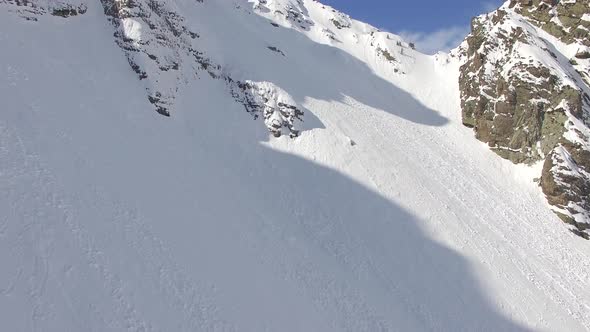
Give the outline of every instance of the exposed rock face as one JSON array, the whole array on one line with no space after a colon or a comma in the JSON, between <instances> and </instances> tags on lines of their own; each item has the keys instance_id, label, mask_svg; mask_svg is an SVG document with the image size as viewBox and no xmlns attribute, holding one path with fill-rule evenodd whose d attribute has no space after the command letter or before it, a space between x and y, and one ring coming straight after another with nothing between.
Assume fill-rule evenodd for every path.
<instances>
[{"instance_id":1,"label":"exposed rock face","mask_svg":"<svg viewBox=\"0 0 590 332\"><path fill-rule=\"evenodd\" d=\"M465 60L460 77L461 100L464 125L473 127L477 138L486 143L499 155L516 163L532 163L545 160L541 181L541 186L555 212L566 222L574 226L572 231L581 236L588 237L590 225L590 129L590 101L588 81L590 65L583 55L590 42L587 37L589 22L585 20L590 12L590 0L566 1L512 0L493 13L475 18L472 23L472 31L460 49Z\"/></svg>"},{"instance_id":2,"label":"exposed rock face","mask_svg":"<svg viewBox=\"0 0 590 332\"><path fill-rule=\"evenodd\" d=\"M573 231L577 234L586 238L590 238L589 234L590 224L583 217L587 216L590 209L590 205L588 197L590 194L590 181L588 181L590 173L590 152L586 149L568 143L564 143L553 150L549 156L545 160L541 182L542 188L548 199L549 203L555 206L555 211L563 221L574 226Z\"/></svg>"},{"instance_id":3,"label":"exposed rock face","mask_svg":"<svg viewBox=\"0 0 590 332\"><path fill-rule=\"evenodd\" d=\"M60 16L66 18L68 17L80 15L86 13L88 7L84 4L77 5L67 4L62 4L61 6L55 7L52 10L52 15L56 16Z\"/></svg>"},{"instance_id":4,"label":"exposed rock face","mask_svg":"<svg viewBox=\"0 0 590 332\"><path fill-rule=\"evenodd\" d=\"M588 37L588 31L590 28L590 21L583 16L588 13L588 0L567 1L547 0L511 0L509 6L519 14L526 17L528 20L552 35L558 38L566 44L577 43L590 47L590 40Z\"/></svg>"},{"instance_id":5,"label":"exposed rock face","mask_svg":"<svg viewBox=\"0 0 590 332\"><path fill-rule=\"evenodd\" d=\"M566 1L548 0L542 1L538 0L520 1L512 0L509 5L513 10L527 18L531 22L553 36L557 38L566 45L575 45L575 52L568 54L570 62L586 83L590 85L590 63L586 61L579 61L579 59L585 60L590 58L590 37L589 39L590 29L589 0L584 0Z\"/></svg>"}]
</instances>

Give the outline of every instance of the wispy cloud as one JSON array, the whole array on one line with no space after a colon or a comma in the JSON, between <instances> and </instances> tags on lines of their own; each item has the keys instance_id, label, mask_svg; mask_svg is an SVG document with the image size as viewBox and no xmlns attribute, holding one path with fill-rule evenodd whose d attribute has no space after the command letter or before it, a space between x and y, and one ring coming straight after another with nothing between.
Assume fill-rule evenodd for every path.
<instances>
[{"instance_id":1,"label":"wispy cloud","mask_svg":"<svg viewBox=\"0 0 590 332\"><path fill-rule=\"evenodd\" d=\"M464 38L469 34L470 28L467 26L463 27L455 27L445 28L429 33L416 32L402 31L400 34L404 40L415 43L417 49L422 52L428 54L433 54L439 51L443 51L446 52L460 45Z\"/></svg>"},{"instance_id":2,"label":"wispy cloud","mask_svg":"<svg viewBox=\"0 0 590 332\"><path fill-rule=\"evenodd\" d=\"M418 50L427 54L433 54L439 51L447 52L450 50L455 48L461 44L470 31L470 26L455 26L441 29L430 33L406 31L403 31L399 33L406 41L415 43ZM500 5L501 0L487 0L481 2L481 13L488 13L497 9Z\"/></svg>"}]
</instances>

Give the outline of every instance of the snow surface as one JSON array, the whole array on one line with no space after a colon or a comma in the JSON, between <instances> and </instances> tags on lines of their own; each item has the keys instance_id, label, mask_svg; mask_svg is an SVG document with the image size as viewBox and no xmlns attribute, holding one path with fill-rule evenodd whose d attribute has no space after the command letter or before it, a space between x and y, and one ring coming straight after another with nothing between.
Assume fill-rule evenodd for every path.
<instances>
[{"instance_id":1,"label":"snow surface","mask_svg":"<svg viewBox=\"0 0 590 332\"><path fill-rule=\"evenodd\" d=\"M590 262L588 243L564 230L526 171L500 159L460 124L457 60L447 55L426 56L401 46L367 26L352 20L352 29L331 29L338 42L324 38L331 10L314 1L303 1L313 25L309 30L268 24L273 12L250 11L252 3L225 1L178 1L179 10L200 34L199 44L235 78L276 84L307 111L300 138L271 138L263 124L255 121L229 97L224 82L205 75L190 82L178 96L172 118L159 116L145 98L145 93L116 43L98 2L89 2L87 14L66 19L46 15L40 22L28 22L0 8L0 235L0 325L6 331L505 331L513 330L580 331L590 329ZM397 65L377 56L374 37L400 59ZM275 45L285 53L284 58L266 47Z\"/></svg>"}]
</instances>

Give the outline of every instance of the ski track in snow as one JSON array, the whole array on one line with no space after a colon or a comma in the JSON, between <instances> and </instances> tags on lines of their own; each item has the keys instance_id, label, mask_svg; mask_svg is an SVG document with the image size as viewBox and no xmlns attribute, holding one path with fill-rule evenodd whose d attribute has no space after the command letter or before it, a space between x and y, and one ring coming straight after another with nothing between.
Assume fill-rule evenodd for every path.
<instances>
[{"instance_id":1,"label":"ski track in snow","mask_svg":"<svg viewBox=\"0 0 590 332\"><path fill-rule=\"evenodd\" d=\"M585 329L589 329L590 308L587 300L590 294L584 285L588 284L588 263L584 252L576 248L569 248L571 236L555 228L550 219L543 223L538 220L548 215L539 215L529 207L538 205L539 199L538 195L502 188L478 171L478 165L454 151L461 140L449 139L449 129L413 126L409 130L378 110L363 110L367 107L351 99L329 111L333 114L345 114L335 118L334 126L346 133L354 132L354 139L363 146L365 156L356 156L365 160L365 171L379 191L395 200L403 192L414 199L411 204L418 212L422 208L435 212L429 220L436 223L435 232L444 232L462 252L469 252L479 259L495 276L506 284L518 283L523 286L512 300L521 301L528 312L513 304L511 309L543 326L544 316L552 313L538 310L529 303L537 303L537 308L542 308L546 299L540 298L524 285L531 283L552 302L565 306L565 311L575 319L583 321ZM519 203L516 210L512 207L515 202ZM406 184L404 178L412 180ZM393 168L393 174L386 173ZM536 252L531 256L531 248Z\"/></svg>"}]
</instances>

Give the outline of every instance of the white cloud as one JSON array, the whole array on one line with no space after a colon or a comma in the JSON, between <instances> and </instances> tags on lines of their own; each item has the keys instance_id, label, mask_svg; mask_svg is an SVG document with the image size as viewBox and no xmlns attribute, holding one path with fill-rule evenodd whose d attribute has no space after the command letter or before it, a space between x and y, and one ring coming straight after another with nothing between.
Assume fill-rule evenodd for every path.
<instances>
[{"instance_id":1,"label":"white cloud","mask_svg":"<svg viewBox=\"0 0 590 332\"><path fill-rule=\"evenodd\" d=\"M428 54L433 54L439 51L447 52L459 46L470 32L470 26L456 26L441 29L430 33L403 31L398 34L406 41L415 43L417 49L422 52ZM479 3L482 9L482 13L488 13L494 11L500 7L502 0L486 0Z\"/></svg>"},{"instance_id":2,"label":"white cloud","mask_svg":"<svg viewBox=\"0 0 590 332\"><path fill-rule=\"evenodd\" d=\"M428 54L433 54L439 51L443 51L446 52L460 45L470 31L469 25L464 27L454 27L446 28L430 33L402 31L399 35L406 41L415 43L417 49L422 52Z\"/></svg>"}]
</instances>

